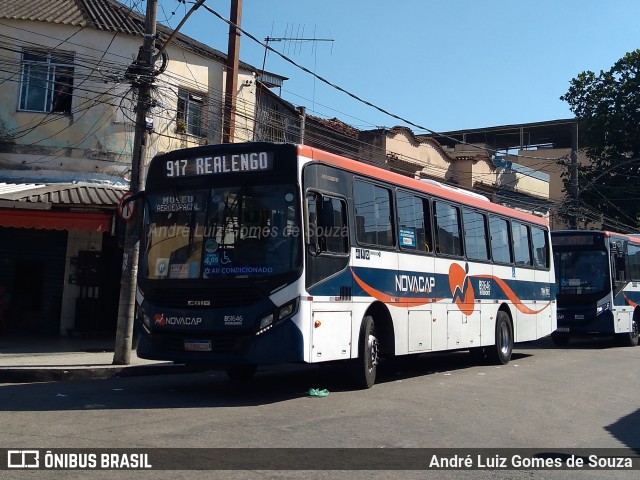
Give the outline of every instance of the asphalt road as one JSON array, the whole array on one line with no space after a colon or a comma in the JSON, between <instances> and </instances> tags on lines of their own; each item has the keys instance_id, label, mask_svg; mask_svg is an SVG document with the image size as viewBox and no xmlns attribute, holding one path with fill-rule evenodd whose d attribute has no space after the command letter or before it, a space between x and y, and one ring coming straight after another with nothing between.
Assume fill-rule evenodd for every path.
<instances>
[{"instance_id":1,"label":"asphalt road","mask_svg":"<svg viewBox=\"0 0 640 480\"><path fill-rule=\"evenodd\" d=\"M374 463L377 449L408 448L448 448L462 452L466 448L534 448L552 452L565 449L632 448L640 453L640 348L617 347L605 340L584 340L558 350L547 340L516 346L511 363L505 366L474 364L467 352L427 355L382 364L378 382L371 390L352 390L342 377L344 371L338 366L288 366L261 370L253 381L239 384L228 381L222 372L212 372L85 381L0 385L0 448L266 448L366 448ZM307 471L242 470L238 471L65 472L30 472L0 471L0 478L227 478L250 479L277 478L513 478L517 479L568 478L638 478L638 471L495 470L478 471L319 470ZM329 395L322 398L309 397L309 388L328 389Z\"/></svg>"}]
</instances>

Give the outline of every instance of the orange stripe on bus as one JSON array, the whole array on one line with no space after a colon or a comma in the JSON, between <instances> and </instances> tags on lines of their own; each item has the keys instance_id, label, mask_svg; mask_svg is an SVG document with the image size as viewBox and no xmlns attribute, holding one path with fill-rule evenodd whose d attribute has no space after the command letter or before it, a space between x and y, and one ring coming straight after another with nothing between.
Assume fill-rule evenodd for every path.
<instances>
[{"instance_id":1,"label":"orange stripe on bus","mask_svg":"<svg viewBox=\"0 0 640 480\"><path fill-rule=\"evenodd\" d=\"M638 305L638 304L629 299L624 293L623 295L628 305L632 306L633 307L637 307Z\"/></svg>"},{"instance_id":2,"label":"orange stripe on bus","mask_svg":"<svg viewBox=\"0 0 640 480\"><path fill-rule=\"evenodd\" d=\"M503 280L497 277L490 275L478 275L474 277L481 278L492 279L496 281L508 298L516 308L518 310L522 313L527 314L536 314L541 312L551 305L551 301L547 303L544 307L538 310L534 310L526 306L519 298Z\"/></svg>"}]
</instances>

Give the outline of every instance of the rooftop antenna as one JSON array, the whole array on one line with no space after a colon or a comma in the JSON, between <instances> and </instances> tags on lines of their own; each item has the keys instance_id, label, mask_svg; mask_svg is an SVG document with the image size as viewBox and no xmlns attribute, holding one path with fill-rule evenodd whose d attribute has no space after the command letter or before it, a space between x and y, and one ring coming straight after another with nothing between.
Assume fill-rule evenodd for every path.
<instances>
[{"instance_id":1,"label":"rooftop antenna","mask_svg":"<svg viewBox=\"0 0 640 480\"><path fill-rule=\"evenodd\" d=\"M300 33L300 25L297 30L298 31L297 36L286 36L290 26L287 25L287 30L284 37L275 37L267 36L265 39L265 51L262 68L263 76L265 70L268 47L270 42L287 42L285 47L290 53L291 45L294 45L294 54L301 52L303 42L304 43L312 43L312 51L314 54L314 70L316 69L317 59L317 50L316 45L320 42L334 42L334 38L319 38L315 36L315 26L314 29L314 35L311 37L304 37L304 26L302 26L302 33ZM315 77L314 79L313 109L315 112ZM293 26L291 30L293 31Z\"/></svg>"}]
</instances>

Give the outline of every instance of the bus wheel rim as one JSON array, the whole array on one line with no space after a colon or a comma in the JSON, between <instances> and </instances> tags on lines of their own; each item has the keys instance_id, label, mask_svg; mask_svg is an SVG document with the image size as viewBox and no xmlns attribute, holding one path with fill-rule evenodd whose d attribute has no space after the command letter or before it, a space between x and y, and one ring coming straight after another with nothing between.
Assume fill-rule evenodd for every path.
<instances>
[{"instance_id":1,"label":"bus wheel rim","mask_svg":"<svg viewBox=\"0 0 640 480\"><path fill-rule=\"evenodd\" d=\"M502 353L506 354L509 350L509 345L510 343L508 326L506 323L502 323L500 327L499 342L500 342L499 347Z\"/></svg>"},{"instance_id":2,"label":"bus wheel rim","mask_svg":"<svg viewBox=\"0 0 640 480\"><path fill-rule=\"evenodd\" d=\"M368 340L369 362L369 372L378 364L378 355L379 343L377 338L373 335L369 335Z\"/></svg>"}]
</instances>

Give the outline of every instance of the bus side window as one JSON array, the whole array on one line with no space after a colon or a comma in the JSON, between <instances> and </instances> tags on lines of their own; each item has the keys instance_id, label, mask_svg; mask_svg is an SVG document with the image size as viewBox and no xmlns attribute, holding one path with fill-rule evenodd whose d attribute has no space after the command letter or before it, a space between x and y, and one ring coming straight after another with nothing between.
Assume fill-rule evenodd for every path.
<instances>
[{"instance_id":1,"label":"bus side window","mask_svg":"<svg viewBox=\"0 0 640 480\"><path fill-rule=\"evenodd\" d=\"M440 201L434 201L435 234L436 240L436 252L440 254L456 256L463 256L462 246L459 209L453 205Z\"/></svg>"},{"instance_id":2,"label":"bus side window","mask_svg":"<svg viewBox=\"0 0 640 480\"><path fill-rule=\"evenodd\" d=\"M387 188L363 181L357 180L354 183L354 205L356 218L361 217L364 219L364 225L356 224L356 237L359 243L373 245L377 247L394 247L394 242L392 213L391 191Z\"/></svg>"},{"instance_id":3,"label":"bus side window","mask_svg":"<svg viewBox=\"0 0 640 480\"><path fill-rule=\"evenodd\" d=\"M322 238L322 242L323 250L332 253L348 253L347 210L345 201L340 199L324 196L318 222L319 232L316 234Z\"/></svg>"},{"instance_id":4,"label":"bus side window","mask_svg":"<svg viewBox=\"0 0 640 480\"><path fill-rule=\"evenodd\" d=\"M489 218L491 253L493 261L497 263L508 264L512 263L512 256L510 246L511 240L507 220L491 215Z\"/></svg>"},{"instance_id":5,"label":"bus side window","mask_svg":"<svg viewBox=\"0 0 640 480\"><path fill-rule=\"evenodd\" d=\"M628 277L632 280L636 281L640 280L640 247L630 244L628 246L627 262L628 268L627 267Z\"/></svg>"},{"instance_id":6,"label":"bus side window","mask_svg":"<svg viewBox=\"0 0 640 480\"><path fill-rule=\"evenodd\" d=\"M514 258L516 265L527 266L532 265L531 251L529 243L529 229L526 225L513 221L511 223L511 231L514 250Z\"/></svg>"},{"instance_id":7,"label":"bus side window","mask_svg":"<svg viewBox=\"0 0 640 480\"><path fill-rule=\"evenodd\" d=\"M403 250L423 253L431 251L429 246L431 233L428 228L430 219L428 200L399 190L396 196L397 200L396 205L397 210L399 247Z\"/></svg>"},{"instance_id":8,"label":"bus side window","mask_svg":"<svg viewBox=\"0 0 640 480\"><path fill-rule=\"evenodd\" d=\"M349 252L349 248L347 224L347 215L346 202L338 198L322 195L318 193L311 193L307 195L307 210L308 214L307 223L308 240L307 241L309 252L316 255L324 252L342 254Z\"/></svg>"},{"instance_id":9,"label":"bus side window","mask_svg":"<svg viewBox=\"0 0 640 480\"><path fill-rule=\"evenodd\" d=\"M549 251L546 230L536 227L531 227L531 234L534 262L534 267L543 269L549 267L549 257L548 253Z\"/></svg>"}]
</instances>

